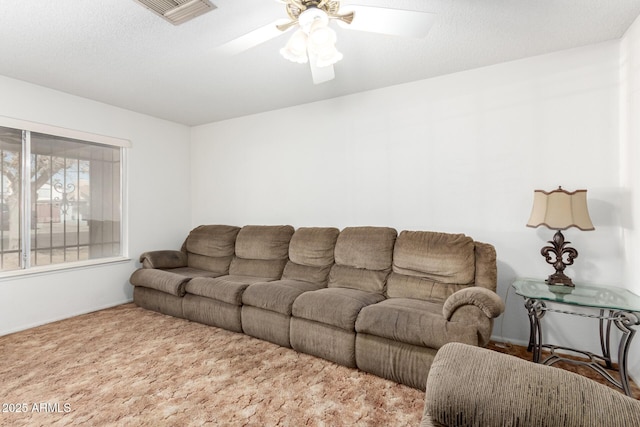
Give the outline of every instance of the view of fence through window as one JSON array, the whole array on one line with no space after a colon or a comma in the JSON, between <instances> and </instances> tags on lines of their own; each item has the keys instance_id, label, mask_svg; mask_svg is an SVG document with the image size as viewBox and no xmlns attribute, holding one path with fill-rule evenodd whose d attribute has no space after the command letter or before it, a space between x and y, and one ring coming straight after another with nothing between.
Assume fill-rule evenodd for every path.
<instances>
[{"instance_id":1,"label":"view of fence through window","mask_svg":"<svg viewBox=\"0 0 640 427\"><path fill-rule=\"evenodd\" d=\"M2 152L2 197L0 261L2 271L116 256L121 255L120 229L121 225L121 148L38 133L4 128L0 128L0 148ZM21 161L23 155L30 159L30 178L23 177ZM30 200L29 206L25 207L25 197L20 185L26 185ZM26 233L21 228L28 223L30 228ZM23 212L27 212L29 220L22 218ZM23 244L27 238L30 245Z\"/></svg>"}]
</instances>

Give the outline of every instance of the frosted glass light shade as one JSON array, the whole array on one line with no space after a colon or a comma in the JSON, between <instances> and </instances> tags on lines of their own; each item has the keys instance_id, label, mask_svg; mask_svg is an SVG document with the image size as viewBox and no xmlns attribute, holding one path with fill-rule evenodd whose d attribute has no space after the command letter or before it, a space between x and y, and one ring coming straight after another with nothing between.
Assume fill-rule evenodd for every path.
<instances>
[{"instance_id":1,"label":"frosted glass light shade","mask_svg":"<svg viewBox=\"0 0 640 427\"><path fill-rule=\"evenodd\" d=\"M303 30L299 29L293 34L289 40L284 48L280 49L280 53L284 58L296 63L308 63L307 48L307 34Z\"/></svg>"},{"instance_id":2,"label":"frosted glass light shade","mask_svg":"<svg viewBox=\"0 0 640 427\"><path fill-rule=\"evenodd\" d=\"M335 45L337 37L335 31L327 26L323 25L320 21L316 21L312 26L308 38L308 49L316 59L316 67L326 67L334 64L343 58L343 55L336 49Z\"/></svg>"},{"instance_id":3,"label":"frosted glass light shade","mask_svg":"<svg viewBox=\"0 0 640 427\"><path fill-rule=\"evenodd\" d=\"M308 40L309 46L320 50L323 46L335 44L337 37L335 31L329 27L325 25L323 25L320 21L316 21L311 27L311 31L309 33Z\"/></svg>"}]
</instances>

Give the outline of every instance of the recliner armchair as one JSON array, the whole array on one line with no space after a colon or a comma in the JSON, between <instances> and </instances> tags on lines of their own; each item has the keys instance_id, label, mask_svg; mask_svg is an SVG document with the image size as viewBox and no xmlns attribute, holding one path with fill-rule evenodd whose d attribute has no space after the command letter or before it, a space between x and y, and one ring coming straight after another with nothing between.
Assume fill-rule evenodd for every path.
<instances>
[{"instance_id":1,"label":"recliner armchair","mask_svg":"<svg viewBox=\"0 0 640 427\"><path fill-rule=\"evenodd\" d=\"M640 401L633 399L614 389L577 374L555 367L538 364L487 349L459 343L449 343L439 350L430 368L426 386L424 413L420 427L446 426L451 427L480 426L486 427L529 426L562 427L574 426L587 427L621 427L640 426Z\"/></svg>"}]
</instances>

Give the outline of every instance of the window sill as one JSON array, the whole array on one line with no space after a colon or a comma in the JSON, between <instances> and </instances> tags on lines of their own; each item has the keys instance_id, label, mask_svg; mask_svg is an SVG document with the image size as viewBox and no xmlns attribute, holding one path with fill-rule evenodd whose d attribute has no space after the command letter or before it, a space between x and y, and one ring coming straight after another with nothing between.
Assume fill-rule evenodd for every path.
<instances>
[{"instance_id":1,"label":"window sill","mask_svg":"<svg viewBox=\"0 0 640 427\"><path fill-rule=\"evenodd\" d=\"M39 275L64 271L84 269L107 265L114 264L127 263L131 261L131 258L125 257L110 257L112 258L107 258L92 260L73 262L36 267L32 267L28 269L15 270L3 272L0 272L0 281L28 276Z\"/></svg>"}]
</instances>

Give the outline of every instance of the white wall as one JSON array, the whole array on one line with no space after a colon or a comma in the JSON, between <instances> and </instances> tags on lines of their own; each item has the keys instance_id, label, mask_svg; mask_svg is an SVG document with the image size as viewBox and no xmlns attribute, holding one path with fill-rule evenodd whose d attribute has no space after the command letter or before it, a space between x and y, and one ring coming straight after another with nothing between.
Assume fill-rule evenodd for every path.
<instances>
[{"instance_id":1,"label":"white wall","mask_svg":"<svg viewBox=\"0 0 640 427\"><path fill-rule=\"evenodd\" d=\"M640 255L640 224L638 224L638 214L640 214L640 186L638 182L640 175L637 170L640 165L640 113L640 17L628 31L621 43L621 129L621 183L626 195L627 209L627 214L623 223L623 230L627 246L625 251L626 259L625 281L632 290L640 295L640 267L636 261Z\"/></svg>"},{"instance_id":2,"label":"white wall","mask_svg":"<svg viewBox=\"0 0 640 427\"><path fill-rule=\"evenodd\" d=\"M385 225L405 229L463 232L476 239L494 244L498 254L499 280L498 293L507 300L507 313L495 323L494 335L520 344L528 340L528 322L522 299L509 289L515 276L547 277L553 270L538 253L555 232L544 228L526 228L535 189L551 190L560 185L569 190L588 188L588 203L596 230L588 233L570 229L564 234L580 252L574 267L566 270L575 280L622 285L624 262L620 212L629 195L619 186L619 42L609 42L330 100L196 127L192 131L192 225L217 222L240 225L256 223L288 223L297 226ZM593 325L587 327L583 319L565 319L567 325L547 338L595 350L600 346Z\"/></svg>"},{"instance_id":3,"label":"white wall","mask_svg":"<svg viewBox=\"0 0 640 427\"><path fill-rule=\"evenodd\" d=\"M621 120L620 124L621 134L621 184L625 198L624 213L622 227L625 249L625 275L624 286L640 296L640 265L638 261L640 257L640 175L638 171L640 163L640 18L638 18L625 35L621 43ZM640 354L640 341L637 337L631 349L631 354L636 356L630 359L630 365L636 378L640 378L640 359L637 355Z\"/></svg>"},{"instance_id":4,"label":"white wall","mask_svg":"<svg viewBox=\"0 0 640 427\"><path fill-rule=\"evenodd\" d=\"M179 248L190 226L190 196L187 189L190 184L189 167L189 128L175 124L0 76L0 115L126 139L132 142L133 148L128 151L129 239L130 262L9 279L0 280L0 335L125 302L132 299L132 288L127 279L137 266L138 255L145 250L165 248Z\"/></svg>"}]
</instances>

